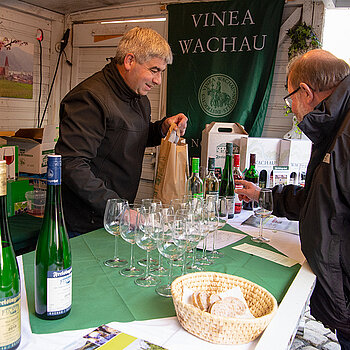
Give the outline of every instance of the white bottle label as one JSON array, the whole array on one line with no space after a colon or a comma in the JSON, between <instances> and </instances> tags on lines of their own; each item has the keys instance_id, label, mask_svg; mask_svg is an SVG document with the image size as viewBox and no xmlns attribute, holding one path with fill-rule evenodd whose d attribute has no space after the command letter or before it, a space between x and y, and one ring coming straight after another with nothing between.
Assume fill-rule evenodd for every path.
<instances>
[{"instance_id":1,"label":"white bottle label","mask_svg":"<svg viewBox=\"0 0 350 350\"><path fill-rule=\"evenodd\" d=\"M15 295L17 296L4 298L0 298L0 328L1 332L0 343L0 350L11 348L20 343L21 333L21 329L20 306L20 294Z\"/></svg>"},{"instance_id":2,"label":"white bottle label","mask_svg":"<svg viewBox=\"0 0 350 350\"><path fill-rule=\"evenodd\" d=\"M54 316L66 313L71 307L72 301L72 267L59 271L48 271L47 276L47 316Z\"/></svg>"}]
</instances>

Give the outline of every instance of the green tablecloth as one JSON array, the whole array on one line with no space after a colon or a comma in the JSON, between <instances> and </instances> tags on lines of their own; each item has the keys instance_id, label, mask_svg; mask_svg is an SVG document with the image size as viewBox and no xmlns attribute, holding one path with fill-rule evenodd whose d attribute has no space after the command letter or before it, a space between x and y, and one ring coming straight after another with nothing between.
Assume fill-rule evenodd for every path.
<instances>
[{"instance_id":1,"label":"green tablecloth","mask_svg":"<svg viewBox=\"0 0 350 350\"><path fill-rule=\"evenodd\" d=\"M34 251L23 255L23 261L30 320L33 333L47 333L88 328L114 321L123 322L161 318L175 316L175 311L171 298L165 298L158 296L153 288L143 288L135 285L134 278L125 278L118 273L120 269L105 267L102 262L114 255L114 236L109 235L103 228L84 235L71 239L71 243L73 263L73 303L71 313L65 318L59 320L47 321L35 317L34 310ZM205 268L209 271L228 273L246 278L260 285L270 291L280 303L301 266L298 264L288 268L252 255L235 250L225 246L222 250L226 256L217 260L215 264ZM129 258L129 245L118 237L121 257ZM137 247L136 252L136 259L145 257L145 252ZM244 243L254 244L248 236L233 245ZM242 233L242 232L226 225L225 230ZM264 243L263 247L274 251L276 250ZM165 283L166 279L161 280Z\"/></svg>"}]
</instances>

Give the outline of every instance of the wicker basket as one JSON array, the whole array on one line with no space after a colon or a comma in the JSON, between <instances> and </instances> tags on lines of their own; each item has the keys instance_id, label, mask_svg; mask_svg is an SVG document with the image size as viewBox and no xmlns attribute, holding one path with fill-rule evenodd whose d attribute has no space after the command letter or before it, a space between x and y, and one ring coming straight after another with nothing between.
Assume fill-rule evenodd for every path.
<instances>
[{"instance_id":1,"label":"wicker basket","mask_svg":"<svg viewBox=\"0 0 350 350\"><path fill-rule=\"evenodd\" d=\"M212 272L199 272L197 273L192 273L179 277L172 282L171 289L172 295L177 317L182 327L190 333L200 338L213 343L220 344L242 344L247 343L255 339L264 331L277 309L277 301L268 291L258 285L243 278L227 274ZM183 290L185 286L195 291L206 291L210 293L219 293L237 286L239 286L251 312L255 318L253 319L245 319L222 317L210 314L182 301L183 294Z\"/></svg>"}]
</instances>

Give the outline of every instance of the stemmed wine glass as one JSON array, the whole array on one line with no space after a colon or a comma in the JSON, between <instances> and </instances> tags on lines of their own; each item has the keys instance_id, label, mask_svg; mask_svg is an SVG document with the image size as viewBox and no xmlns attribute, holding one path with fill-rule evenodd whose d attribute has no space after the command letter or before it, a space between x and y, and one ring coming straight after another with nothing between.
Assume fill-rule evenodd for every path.
<instances>
[{"instance_id":1,"label":"stemmed wine glass","mask_svg":"<svg viewBox=\"0 0 350 350\"><path fill-rule=\"evenodd\" d=\"M117 199L108 199L105 210L104 217L104 227L109 234L115 235L115 247L114 258L106 260L103 264L109 267L124 267L127 263L127 261L118 257L118 242L117 238L120 233L120 219L125 208L128 202L124 199Z\"/></svg>"},{"instance_id":2,"label":"stemmed wine glass","mask_svg":"<svg viewBox=\"0 0 350 350\"><path fill-rule=\"evenodd\" d=\"M3 159L5 160L7 168L7 178L9 179L11 178L10 169L10 163L11 165L14 161L14 147L10 146L11 147L4 147Z\"/></svg>"},{"instance_id":3,"label":"stemmed wine glass","mask_svg":"<svg viewBox=\"0 0 350 350\"><path fill-rule=\"evenodd\" d=\"M271 240L263 236L263 222L265 218L272 214L273 210L273 202L272 189L262 188L260 192L259 198L258 201L258 207L254 208L254 215L260 218L259 232L259 236L257 237L251 237L251 240L257 242L268 242Z\"/></svg>"},{"instance_id":4,"label":"stemmed wine glass","mask_svg":"<svg viewBox=\"0 0 350 350\"><path fill-rule=\"evenodd\" d=\"M158 199L149 198L145 198L141 200L141 208L143 208L152 211L160 211L162 208L162 202ZM141 266L145 267L147 262L147 258L143 258L138 260L138 264ZM150 260L150 264L153 266L159 266L159 262L151 257Z\"/></svg>"},{"instance_id":5,"label":"stemmed wine glass","mask_svg":"<svg viewBox=\"0 0 350 350\"><path fill-rule=\"evenodd\" d=\"M214 235L212 255L213 258L219 258L224 256L224 253L220 251L216 250L215 246L217 242L218 235L218 231L226 225L229 215L229 213L234 211L234 197L230 196L229 197L221 196L217 199L218 213L218 223L217 228L214 233Z\"/></svg>"},{"instance_id":6,"label":"stemmed wine glass","mask_svg":"<svg viewBox=\"0 0 350 350\"><path fill-rule=\"evenodd\" d=\"M169 265L169 271L167 284L163 285L159 285L156 289L157 294L166 297L171 297L171 285L173 278L173 270L174 260L180 257L184 252L187 246L186 233L184 229L184 221L180 218L176 218L174 214L169 214L167 222L164 226L164 230L158 235L157 240L157 246L158 250L162 255L170 260Z\"/></svg>"},{"instance_id":7,"label":"stemmed wine glass","mask_svg":"<svg viewBox=\"0 0 350 350\"><path fill-rule=\"evenodd\" d=\"M185 269L190 272L201 271L204 269L200 265L200 261L198 265L196 259L197 247L198 243L206 238L209 232L207 217L205 208L197 208L196 212L191 212L191 216L188 216L188 220L185 222L186 226L186 232L188 243L188 248L192 250L192 262Z\"/></svg>"},{"instance_id":8,"label":"stemmed wine glass","mask_svg":"<svg viewBox=\"0 0 350 350\"><path fill-rule=\"evenodd\" d=\"M141 249L146 250L146 269L144 275L136 279L135 282L138 286L147 287L156 286L159 282L159 278L150 275L150 251L155 249L157 245L156 241L156 237L160 234L163 229L163 225L160 211L153 212L149 209L141 208L138 214L139 230L135 230L135 239L136 243Z\"/></svg>"},{"instance_id":9,"label":"stemmed wine glass","mask_svg":"<svg viewBox=\"0 0 350 350\"><path fill-rule=\"evenodd\" d=\"M170 223L169 220L173 220L174 218L174 210L172 206L168 205L162 205L161 209L160 210L162 217L164 227L169 227ZM151 274L159 277L168 276L168 270L167 268L163 266L163 255L159 250L158 259L158 265L155 267L151 269Z\"/></svg>"},{"instance_id":10,"label":"stemmed wine glass","mask_svg":"<svg viewBox=\"0 0 350 350\"><path fill-rule=\"evenodd\" d=\"M136 277L142 275L145 271L135 266L135 256L134 252L135 242L135 235L136 231L140 229L138 220L138 214L140 211L140 206L136 204L130 204L126 205L125 209L122 214L120 221L120 234L122 238L126 241L130 243L130 263L128 267L126 267L120 271L120 274L127 277Z\"/></svg>"}]
</instances>

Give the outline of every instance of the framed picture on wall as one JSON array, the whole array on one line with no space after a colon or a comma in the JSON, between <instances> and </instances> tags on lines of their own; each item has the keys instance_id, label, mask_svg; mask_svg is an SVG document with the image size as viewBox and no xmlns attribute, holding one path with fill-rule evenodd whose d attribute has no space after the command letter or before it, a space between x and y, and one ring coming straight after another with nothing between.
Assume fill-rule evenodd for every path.
<instances>
[{"instance_id":1,"label":"framed picture on wall","mask_svg":"<svg viewBox=\"0 0 350 350\"><path fill-rule=\"evenodd\" d=\"M33 99L33 68L34 48L34 44L23 41L2 36L0 32L0 97Z\"/></svg>"}]
</instances>

